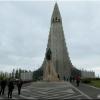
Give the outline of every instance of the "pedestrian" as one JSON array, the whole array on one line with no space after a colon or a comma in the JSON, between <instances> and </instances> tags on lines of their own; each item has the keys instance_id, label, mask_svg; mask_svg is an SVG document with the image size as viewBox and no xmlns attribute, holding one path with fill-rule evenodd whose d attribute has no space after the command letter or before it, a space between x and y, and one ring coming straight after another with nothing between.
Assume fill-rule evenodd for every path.
<instances>
[{"instance_id":1,"label":"pedestrian","mask_svg":"<svg viewBox=\"0 0 100 100\"><path fill-rule=\"evenodd\" d=\"M76 76L76 83L79 88L80 79L80 76L78 76L80 75Z\"/></svg>"},{"instance_id":2,"label":"pedestrian","mask_svg":"<svg viewBox=\"0 0 100 100\"><path fill-rule=\"evenodd\" d=\"M6 81L7 80L3 79L1 81L1 86L0 95L4 95L6 85Z\"/></svg>"},{"instance_id":3,"label":"pedestrian","mask_svg":"<svg viewBox=\"0 0 100 100\"><path fill-rule=\"evenodd\" d=\"M72 76L70 76L70 82L72 82Z\"/></svg>"},{"instance_id":4,"label":"pedestrian","mask_svg":"<svg viewBox=\"0 0 100 100\"><path fill-rule=\"evenodd\" d=\"M60 77L58 73L58 78L60 81Z\"/></svg>"},{"instance_id":5,"label":"pedestrian","mask_svg":"<svg viewBox=\"0 0 100 100\"><path fill-rule=\"evenodd\" d=\"M64 75L64 77L64 82L66 79Z\"/></svg>"},{"instance_id":6,"label":"pedestrian","mask_svg":"<svg viewBox=\"0 0 100 100\"><path fill-rule=\"evenodd\" d=\"M73 75L73 83L75 81L75 77Z\"/></svg>"},{"instance_id":7,"label":"pedestrian","mask_svg":"<svg viewBox=\"0 0 100 100\"><path fill-rule=\"evenodd\" d=\"M12 79L10 79L8 83L8 98L12 98L12 93L14 88L14 84Z\"/></svg>"},{"instance_id":8,"label":"pedestrian","mask_svg":"<svg viewBox=\"0 0 100 100\"><path fill-rule=\"evenodd\" d=\"M23 83L21 79L19 81L18 79L17 85L18 91L18 95L20 95L21 89Z\"/></svg>"},{"instance_id":9,"label":"pedestrian","mask_svg":"<svg viewBox=\"0 0 100 100\"><path fill-rule=\"evenodd\" d=\"M68 78L67 76L67 80L68 82Z\"/></svg>"}]
</instances>

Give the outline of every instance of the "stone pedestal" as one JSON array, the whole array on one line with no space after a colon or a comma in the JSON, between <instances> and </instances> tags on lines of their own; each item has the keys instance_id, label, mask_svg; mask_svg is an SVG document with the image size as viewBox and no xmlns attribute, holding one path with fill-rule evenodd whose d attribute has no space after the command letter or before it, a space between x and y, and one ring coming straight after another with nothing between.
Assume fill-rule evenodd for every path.
<instances>
[{"instance_id":1,"label":"stone pedestal","mask_svg":"<svg viewBox=\"0 0 100 100\"><path fill-rule=\"evenodd\" d=\"M58 75L55 70L54 66L51 60L50 60L45 63L47 63L44 69L43 78L44 81L58 81L59 79L58 80Z\"/></svg>"}]
</instances>

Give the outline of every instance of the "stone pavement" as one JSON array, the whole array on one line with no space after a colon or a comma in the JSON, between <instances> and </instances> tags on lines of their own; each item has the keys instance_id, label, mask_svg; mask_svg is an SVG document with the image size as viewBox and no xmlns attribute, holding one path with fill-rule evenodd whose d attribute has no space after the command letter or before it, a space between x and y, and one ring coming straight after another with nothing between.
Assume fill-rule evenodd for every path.
<instances>
[{"instance_id":1,"label":"stone pavement","mask_svg":"<svg viewBox=\"0 0 100 100\"><path fill-rule=\"evenodd\" d=\"M68 82L32 82L34 83L29 84L31 85L23 86L22 90L21 95L18 95L17 89L14 89L13 94L13 99L91 99L91 98L79 90ZM0 96L0 99L6 99L7 97L7 90L4 96Z\"/></svg>"}]
</instances>

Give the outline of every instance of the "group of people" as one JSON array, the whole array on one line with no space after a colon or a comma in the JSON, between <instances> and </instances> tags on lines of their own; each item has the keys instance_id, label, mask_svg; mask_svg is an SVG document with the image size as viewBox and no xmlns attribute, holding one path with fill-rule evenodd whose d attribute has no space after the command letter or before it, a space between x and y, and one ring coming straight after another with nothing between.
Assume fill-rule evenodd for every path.
<instances>
[{"instance_id":1,"label":"group of people","mask_svg":"<svg viewBox=\"0 0 100 100\"><path fill-rule=\"evenodd\" d=\"M20 79L16 81L12 80L14 79L5 80L7 79L3 79L1 80L0 81L0 95L4 95L6 87L7 85L8 89L8 98L12 98L12 93L16 84L17 87L18 89L18 95L20 95L21 88L23 83L21 79Z\"/></svg>"},{"instance_id":2,"label":"group of people","mask_svg":"<svg viewBox=\"0 0 100 100\"><path fill-rule=\"evenodd\" d=\"M67 77L67 81L73 82L76 81L76 84L78 87L81 79L79 75L75 76L74 78L74 76L70 76L69 80ZM65 82L66 80L65 75L63 78Z\"/></svg>"},{"instance_id":3,"label":"group of people","mask_svg":"<svg viewBox=\"0 0 100 100\"><path fill-rule=\"evenodd\" d=\"M80 80L80 76L78 75L74 77L70 76L70 82L74 82L75 81L78 88L79 86Z\"/></svg>"},{"instance_id":4,"label":"group of people","mask_svg":"<svg viewBox=\"0 0 100 100\"><path fill-rule=\"evenodd\" d=\"M73 82L76 81L76 85L79 86L80 80L81 80L80 75L75 75L77 76L70 76L70 77L66 79L65 75L63 78L64 81L68 80L67 81ZM58 78L60 81L60 75L58 73Z\"/></svg>"}]
</instances>

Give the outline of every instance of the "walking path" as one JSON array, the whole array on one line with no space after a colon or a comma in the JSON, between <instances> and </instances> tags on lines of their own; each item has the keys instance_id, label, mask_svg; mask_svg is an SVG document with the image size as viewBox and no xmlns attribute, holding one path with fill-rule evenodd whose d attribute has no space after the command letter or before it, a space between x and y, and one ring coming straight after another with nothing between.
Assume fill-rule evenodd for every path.
<instances>
[{"instance_id":1,"label":"walking path","mask_svg":"<svg viewBox=\"0 0 100 100\"><path fill-rule=\"evenodd\" d=\"M92 98L78 89L73 85L68 82L34 82L29 85L25 86L22 87L21 95L18 95L18 93L17 89L14 89L13 94L13 99L90 99ZM7 97L7 90L4 96L0 96L0 99L6 99Z\"/></svg>"},{"instance_id":2,"label":"walking path","mask_svg":"<svg viewBox=\"0 0 100 100\"><path fill-rule=\"evenodd\" d=\"M100 99L100 88L95 88L97 87L91 86L86 84L80 83L80 86L76 88L79 90L83 92L89 96L90 97L94 99ZM72 85L76 87L76 84L72 82Z\"/></svg>"}]
</instances>

